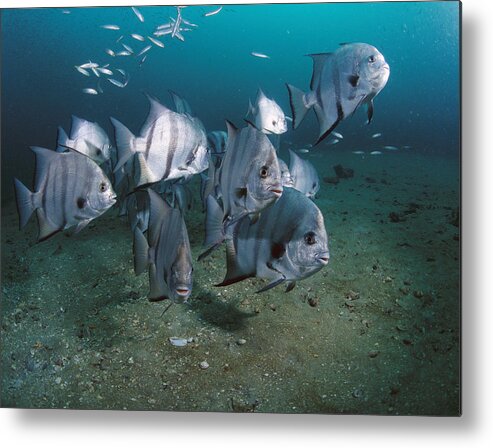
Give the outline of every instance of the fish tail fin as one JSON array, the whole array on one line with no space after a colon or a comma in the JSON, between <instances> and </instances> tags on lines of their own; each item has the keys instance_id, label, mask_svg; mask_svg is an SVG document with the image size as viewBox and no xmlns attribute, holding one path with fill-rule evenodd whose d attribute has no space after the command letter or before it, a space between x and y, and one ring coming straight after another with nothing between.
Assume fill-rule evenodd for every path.
<instances>
[{"instance_id":1,"label":"fish tail fin","mask_svg":"<svg viewBox=\"0 0 493 448\"><path fill-rule=\"evenodd\" d=\"M16 198L17 208L19 216L20 224L20 229L22 229L28 222L32 214L36 208L35 201L35 193L31 192L25 185L16 178L14 178L14 185Z\"/></svg>"},{"instance_id":2,"label":"fish tail fin","mask_svg":"<svg viewBox=\"0 0 493 448\"><path fill-rule=\"evenodd\" d=\"M292 111L292 121L293 129L295 129L300 125L307 113L310 109L312 105L307 105L305 92L289 84L286 84L288 90L291 109Z\"/></svg>"},{"instance_id":3,"label":"fish tail fin","mask_svg":"<svg viewBox=\"0 0 493 448\"><path fill-rule=\"evenodd\" d=\"M115 131L115 137L118 155L118 162L114 169L114 172L118 171L125 163L131 159L136 152L135 145L135 137L129 129L119 121L112 117L109 117L114 127Z\"/></svg>"},{"instance_id":4,"label":"fish tail fin","mask_svg":"<svg viewBox=\"0 0 493 448\"><path fill-rule=\"evenodd\" d=\"M146 270L149 265L149 246L146 238L142 232L140 228L136 227L134 231L134 240L133 244L134 258L134 270L137 276Z\"/></svg>"},{"instance_id":5,"label":"fish tail fin","mask_svg":"<svg viewBox=\"0 0 493 448\"><path fill-rule=\"evenodd\" d=\"M57 146L56 151L58 152L62 152L66 151L67 146L71 146L69 144L69 138L67 134L64 129L60 126L58 126L57 131Z\"/></svg>"}]
</instances>

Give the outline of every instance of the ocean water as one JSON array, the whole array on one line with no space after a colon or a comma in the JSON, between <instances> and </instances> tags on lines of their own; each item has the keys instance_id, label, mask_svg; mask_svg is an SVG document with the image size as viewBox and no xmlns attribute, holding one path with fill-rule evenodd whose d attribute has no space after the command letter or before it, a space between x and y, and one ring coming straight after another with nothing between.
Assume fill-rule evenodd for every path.
<instances>
[{"instance_id":1,"label":"ocean water","mask_svg":"<svg viewBox=\"0 0 493 448\"><path fill-rule=\"evenodd\" d=\"M120 48L118 37L136 50L145 47L128 34L151 35L156 26L176 16L175 7L138 7L146 19L142 24L130 8L1 9L2 88L1 92L2 266L2 406L221 411L457 415L460 411L460 249L458 221L460 198L460 14L458 1L329 4L227 5L216 15L203 17L217 6L191 6L182 10L184 18L200 26L184 34L185 42L163 36L164 49L154 46L141 68L136 57L111 57L103 50ZM77 235L59 234L37 245L35 220L19 232L13 190L13 177L19 177L30 189L35 167L30 145L55 149L58 125L69 131L71 114L99 123L113 140L112 116L137 133L149 110L143 91L172 106L168 89L183 95L208 131L225 129L226 118L241 127L250 99L254 99L259 86L291 116L286 83L308 90L313 65L307 54L335 51L342 42L367 42L378 48L390 66L390 80L375 100L373 122L367 126L364 107L336 127L345 138L335 146L321 144L304 156L316 166L321 179L334 176L333 166L339 164L354 169L355 175L334 185L323 181L315 202L325 216L331 254L330 265L286 294L282 287L257 295L261 280L248 280L226 288L213 287L225 276L225 255L221 249L196 267L190 307L175 305L161 317L165 305L147 302L148 279L133 273L132 236L126 221L112 209ZM89 60L123 69L131 76L125 89L101 81L102 94L86 95L83 88L97 88L97 78L83 76L73 68ZM316 141L319 126L311 112L300 127L281 136L280 156L288 161L287 148L300 149ZM185 215L195 261L202 248L204 217L198 195L199 179L193 179L194 207ZM168 337L190 337L187 347L171 347ZM119 24L119 31L100 28L106 24ZM266 53L268 59L253 57L250 52ZM382 150L384 145L397 146L397 151ZM378 157L367 154L376 149L384 153ZM366 156L352 154L356 150L365 150ZM206 359L209 369L198 367Z\"/></svg>"}]
</instances>

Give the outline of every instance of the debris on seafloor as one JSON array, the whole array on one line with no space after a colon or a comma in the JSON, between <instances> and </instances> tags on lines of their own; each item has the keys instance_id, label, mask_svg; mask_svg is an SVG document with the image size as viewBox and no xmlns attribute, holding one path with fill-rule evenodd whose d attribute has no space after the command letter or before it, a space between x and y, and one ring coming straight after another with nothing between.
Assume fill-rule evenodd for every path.
<instances>
[{"instance_id":1,"label":"debris on seafloor","mask_svg":"<svg viewBox=\"0 0 493 448\"><path fill-rule=\"evenodd\" d=\"M335 176L326 176L322 178L325 183L337 185L339 182L339 177Z\"/></svg>"},{"instance_id":2,"label":"debris on seafloor","mask_svg":"<svg viewBox=\"0 0 493 448\"><path fill-rule=\"evenodd\" d=\"M350 178L354 177L354 170L350 168L346 168L344 167L340 164L333 166L333 168L338 178Z\"/></svg>"}]
</instances>

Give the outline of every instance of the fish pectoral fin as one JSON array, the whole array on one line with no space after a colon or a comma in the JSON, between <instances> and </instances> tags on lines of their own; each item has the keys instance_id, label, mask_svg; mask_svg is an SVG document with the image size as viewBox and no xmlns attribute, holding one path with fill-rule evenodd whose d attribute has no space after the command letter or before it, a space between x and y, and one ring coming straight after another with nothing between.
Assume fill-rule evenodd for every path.
<instances>
[{"instance_id":1,"label":"fish pectoral fin","mask_svg":"<svg viewBox=\"0 0 493 448\"><path fill-rule=\"evenodd\" d=\"M278 259L282 257L285 253L286 252L285 245L281 243L273 243L271 246L271 256L276 259ZM271 269L273 269L272 265L268 266Z\"/></svg>"},{"instance_id":2,"label":"fish pectoral fin","mask_svg":"<svg viewBox=\"0 0 493 448\"><path fill-rule=\"evenodd\" d=\"M352 74L348 76L348 80L352 87L356 87L358 86L360 77L357 75Z\"/></svg>"},{"instance_id":3,"label":"fish pectoral fin","mask_svg":"<svg viewBox=\"0 0 493 448\"><path fill-rule=\"evenodd\" d=\"M260 213L255 213L250 215L248 216L250 216L250 220L251 224L255 224L258 220L260 217Z\"/></svg>"},{"instance_id":4,"label":"fish pectoral fin","mask_svg":"<svg viewBox=\"0 0 493 448\"><path fill-rule=\"evenodd\" d=\"M165 295L161 295L159 296L152 296L154 297L149 296L148 298L149 302L159 302L161 301L168 300L168 297Z\"/></svg>"},{"instance_id":5,"label":"fish pectoral fin","mask_svg":"<svg viewBox=\"0 0 493 448\"><path fill-rule=\"evenodd\" d=\"M290 291L296 286L296 282L294 281L289 281L287 284L287 286L285 292L286 293Z\"/></svg>"},{"instance_id":6,"label":"fish pectoral fin","mask_svg":"<svg viewBox=\"0 0 493 448\"><path fill-rule=\"evenodd\" d=\"M264 287L259 290L256 291L257 294L260 293L264 292L277 286L287 280L283 277L270 283Z\"/></svg>"},{"instance_id":7,"label":"fish pectoral fin","mask_svg":"<svg viewBox=\"0 0 493 448\"><path fill-rule=\"evenodd\" d=\"M238 199L239 199L243 198L247 196L247 188L245 187L235 188L235 194Z\"/></svg>"},{"instance_id":8,"label":"fish pectoral fin","mask_svg":"<svg viewBox=\"0 0 493 448\"><path fill-rule=\"evenodd\" d=\"M82 230L88 225L91 220L90 219L86 219L81 221L77 224L77 225L73 233L73 234L77 234L78 233Z\"/></svg>"},{"instance_id":9,"label":"fish pectoral fin","mask_svg":"<svg viewBox=\"0 0 493 448\"><path fill-rule=\"evenodd\" d=\"M373 100L370 100L367 104L367 124L369 124L371 123L374 111Z\"/></svg>"}]
</instances>

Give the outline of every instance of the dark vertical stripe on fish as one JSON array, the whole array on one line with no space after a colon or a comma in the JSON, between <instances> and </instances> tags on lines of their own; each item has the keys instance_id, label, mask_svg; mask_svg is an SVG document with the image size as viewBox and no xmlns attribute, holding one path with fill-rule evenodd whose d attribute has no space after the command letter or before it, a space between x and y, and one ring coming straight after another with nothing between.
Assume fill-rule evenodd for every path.
<instances>
[{"instance_id":1,"label":"dark vertical stripe on fish","mask_svg":"<svg viewBox=\"0 0 493 448\"><path fill-rule=\"evenodd\" d=\"M335 62L333 65L333 77L336 100L336 103L338 118L339 121L344 119L344 113L342 108L341 99L341 92L340 77L337 65Z\"/></svg>"},{"instance_id":2,"label":"dark vertical stripe on fish","mask_svg":"<svg viewBox=\"0 0 493 448\"><path fill-rule=\"evenodd\" d=\"M163 176L164 181L169 176L172 166L173 160L176 150L178 140L179 136L179 131L177 123L176 114L169 114L169 125L170 139L167 151L166 157L165 172Z\"/></svg>"},{"instance_id":3,"label":"dark vertical stripe on fish","mask_svg":"<svg viewBox=\"0 0 493 448\"><path fill-rule=\"evenodd\" d=\"M146 141L145 155L145 159L147 163L147 161L149 156L150 147L151 149L154 133L154 132L157 120L155 120L152 124L148 134L148 137Z\"/></svg>"},{"instance_id":4,"label":"dark vertical stripe on fish","mask_svg":"<svg viewBox=\"0 0 493 448\"><path fill-rule=\"evenodd\" d=\"M62 173L61 171L62 183L61 188L60 195L60 204L61 216L60 225L62 229L67 225L68 208L69 204L67 203L70 196L70 194L73 190L73 175L69 174L72 167L72 162L75 156L70 154L66 157L61 158Z\"/></svg>"}]
</instances>

